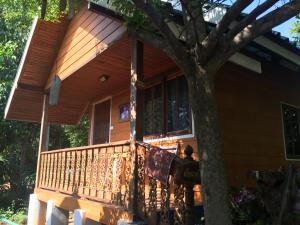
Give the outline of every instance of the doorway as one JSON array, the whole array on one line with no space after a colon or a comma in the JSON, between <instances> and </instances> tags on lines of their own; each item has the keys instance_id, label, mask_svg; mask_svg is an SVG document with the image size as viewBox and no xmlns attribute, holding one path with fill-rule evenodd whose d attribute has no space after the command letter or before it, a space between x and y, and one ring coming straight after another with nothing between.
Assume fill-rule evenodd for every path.
<instances>
[{"instance_id":1,"label":"doorway","mask_svg":"<svg viewBox=\"0 0 300 225\"><path fill-rule=\"evenodd\" d=\"M111 110L111 98L107 100L103 101L94 105L93 124L93 143L91 144L101 144L110 142L110 130Z\"/></svg>"}]
</instances>

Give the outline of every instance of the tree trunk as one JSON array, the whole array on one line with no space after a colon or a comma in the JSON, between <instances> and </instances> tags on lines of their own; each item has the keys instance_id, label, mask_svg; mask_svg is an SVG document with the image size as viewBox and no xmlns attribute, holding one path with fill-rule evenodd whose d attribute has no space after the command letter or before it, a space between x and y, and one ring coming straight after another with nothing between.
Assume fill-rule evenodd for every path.
<instances>
[{"instance_id":1,"label":"tree trunk","mask_svg":"<svg viewBox=\"0 0 300 225\"><path fill-rule=\"evenodd\" d=\"M216 101L214 94L214 81L210 80L215 74L210 74L204 69L198 66L196 70L198 75L192 74L188 75L189 91L189 98L193 113L194 119L196 136L198 144L198 152L200 161L202 185L202 195L204 208L205 222L206 225L231 225L231 220L228 199L228 188L225 169L224 156L220 129L219 124L218 113Z\"/></svg>"}]
</instances>

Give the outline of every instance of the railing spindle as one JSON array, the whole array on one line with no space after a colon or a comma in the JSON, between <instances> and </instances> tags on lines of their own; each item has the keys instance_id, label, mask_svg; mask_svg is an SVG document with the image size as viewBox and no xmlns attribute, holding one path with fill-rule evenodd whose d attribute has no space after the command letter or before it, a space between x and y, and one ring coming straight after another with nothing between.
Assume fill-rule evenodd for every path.
<instances>
[{"instance_id":1,"label":"railing spindle","mask_svg":"<svg viewBox=\"0 0 300 225\"><path fill-rule=\"evenodd\" d=\"M57 161L57 153L52 154L53 156L53 177L52 186L51 184L52 189L56 189L57 175L57 164L58 166Z\"/></svg>"},{"instance_id":2,"label":"railing spindle","mask_svg":"<svg viewBox=\"0 0 300 225\"><path fill-rule=\"evenodd\" d=\"M73 193L74 193L75 181L74 183L75 177L76 161L76 153L77 152L73 151L71 152L70 153L70 178L69 178L70 180L68 190L68 192Z\"/></svg>"},{"instance_id":3,"label":"railing spindle","mask_svg":"<svg viewBox=\"0 0 300 225\"><path fill-rule=\"evenodd\" d=\"M65 172L65 176L64 187L64 191L68 192L66 191L68 191L69 179L69 175L70 171L68 170L70 170L69 166L70 158L69 160L70 155L69 157L69 152L66 152L66 159Z\"/></svg>"},{"instance_id":4,"label":"railing spindle","mask_svg":"<svg viewBox=\"0 0 300 225\"><path fill-rule=\"evenodd\" d=\"M92 147L91 146L84 148L60 150L56 150L42 153L40 158L41 162L39 170L41 175L39 181L38 188L46 188L44 189L59 191L66 194L75 194L81 197L95 199L116 205L127 206L124 200L128 198L129 195L128 190L129 186L128 181L131 169L131 154L129 144L128 142L116 145L110 144Z\"/></svg>"},{"instance_id":5,"label":"railing spindle","mask_svg":"<svg viewBox=\"0 0 300 225\"><path fill-rule=\"evenodd\" d=\"M38 187L43 186L44 172L43 174L44 170L44 160L45 162L44 157L44 155L41 155L40 158L41 161L39 171L38 171L40 175L40 180L38 181L39 183L38 182Z\"/></svg>"},{"instance_id":6,"label":"railing spindle","mask_svg":"<svg viewBox=\"0 0 300 225\"><path fill-rule=\"evenodd\" d=\"M58 165L57 168L57 176L56 189L58 190L60 189L61 173L61 153L59 153L61 152L57 153L57 162L58 160L57 165Z\"/></svg>"},{"instance_id":7,"label":"railing spindle","mask_svg":"<svg viewBox=\"0 0 300 225\"><path fill-rule=\"evenodd\" d=\"M62 152L61 155L61 179L60 186L60 190L64 190L65 181L66 167L66 152Z\"/></svg>"},{"instance_id":8,"label":"railing spindle","mask_svg":"<svg viewBox=\"0 0 300 225\"><path fill-rule=\"evenodd\" d=\"M50 154L47 154L47 166L46 181L46 187L49 187L50 181L50 176L51 162L51 158Z\"/></svg>"}]
</instances>

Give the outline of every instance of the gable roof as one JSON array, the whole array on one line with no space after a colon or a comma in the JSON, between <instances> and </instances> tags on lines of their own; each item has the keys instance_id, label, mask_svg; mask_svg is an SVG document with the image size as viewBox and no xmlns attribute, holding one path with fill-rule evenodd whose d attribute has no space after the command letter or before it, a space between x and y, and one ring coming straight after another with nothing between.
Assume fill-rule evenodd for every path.
<instances>
[{"instance_id":1,"label":"gable roof","mask_svg":"<svg viewBox=\"0 0 300 225\"><path fill-rule=\"evenodd\" d=\"M25 49L21 60L5 110L5 119L19 119L23 111L32 111L31 115L27 115L21 119L28 121L36 121L41 119L41 111L44 88L46 82L51 68L54 62L61 42L64 35L64 30L68 23L64 20L59 23L48 22L35 18L32 25Z\"/></svg>"},{"instance_id":2,"label":"gable roof","mask_svg":"<svg viewBox=\"0 0 300 225\"><path fill-rule=\"evenodd\" d=\"M279 32L271 31L266 34L259 37L252 42L261 46L266 49L267 49L298 66L300 66L300 50L295 43L289 41L289 38L283 37ZM122 17L115 12L115 8L110 1L103 0L99 0L95 1L91 0L89 3L89 8L94 11L98 12L105 13L113 17L120 19ZM212 27L221 20L224 15L229 7L229 5L222 4L218 4L211 9L205 16L205 20L207 21L209 27ZM173 9L171 6L172 11L171 12L171 16L177 24L176 27L183 25L182 14L181 10ZM244 18L247 14L241 14L239 19ZM170 3L166 3L166 5L170 5ZM233 62L236 60L228 60Z\"/></svg>"},{"instance_id":3,"label":"gable roof","mask_svg":"<svg viewBox=\"0 0 300 225\"><path fill-rule=\"evenodd\" d=\"M71 22L53 23L35 19L32 28L5 111L5 119L40 122L42 110L43 94L49 92L49 86L54 75L59 75L62 81L60 96L60 101L58 105L49 107L49 123L76 124L85 112L90 103L101 96L106 96L119 88L129 87L130 79L130 55L131 43L126 34L126 29L122 24L119 16L109 9L90 3L89 10L85 8L77 14ZM173 61L160 51L145 43L144 58L144 68L145 80L160 73L173 71L176 66ZM266 43L256 43L261 46L265 45L260 51L264 52L268 50L295 64L300 56L299 50L285 40L272 33L262 37ZM230 61L256 72L261 73L261 66L260 59L246 55L238 52ZM99 86L98 78L102 74L110 74L111 78L106 84ZM78 47L76 43L81 43Z\"/></svg>"}]
</instances>

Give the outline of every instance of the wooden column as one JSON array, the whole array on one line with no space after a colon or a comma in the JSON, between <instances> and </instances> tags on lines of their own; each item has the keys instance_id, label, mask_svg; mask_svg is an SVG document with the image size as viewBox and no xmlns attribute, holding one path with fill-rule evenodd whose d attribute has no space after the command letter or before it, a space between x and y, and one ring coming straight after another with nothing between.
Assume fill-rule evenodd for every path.
<instances>
[{"instance_id":1,"label":"wooden column","mask_svg":"<svg viewBox=\"0 0 300 225\"><path fill-rule=\"evenodd\" d=\"M42 115L41 120L40 136L39 143L38 157L36 175L36 181L35 186L37 189L39 180L40 173L39 169L40 165L40 156L41 152L46 151L48 150L49 134L48 114L49 100L49 98L47 94L44 94L43 103Z\"/></svg>"},{"instance_id":2,"label":"wooden column","mask_svg":"<svg viewBox=\"0 0 300 225\"><path fill-rule=\"evenodd\" d=\"M38 199L36 194L31 194L29 200L28 214L27 225L45 225L46 213L46 203L43 202Z\"/></svg>"},{"instance_id":3,"label":"wooden column","mask_svg":"<svg viewBox=\"0 0 300 225\"><path fill-rule=\"evenodd\" d=\"M128 208L132 213L136 212L137 199L136 196L137 185L136 176L136 147L135 145L136 141L142 141L143 137L143 103L142 105L143 99L143 95L142 90L138 88L138 84L143 82L143 43L135 39L132 39L131 64L131 72L130 95L130 131L131 151L132 155L131 156L132 161L131 168L131 176L129 182L129 191Z\"/></svg>"},{"instance_id":4,"label":"wooden column","mask_svg":"<svg viewBox=\"0 0 300 225\"><path fill-rule=\"evenodd\" d=\"M68 211L61 208L55 206L55 202L51 200L50 199L47 203L46 217L46 221L45 225L68 225L69 219L69 213Z\"/></svg>"},{"instance_id":5,"label":"wooden column","mask_svg":"<svg viewBox=\"0 0 300 225\"><path fill-rule=\"evenodd\" d=\"M131 92L130 97L130 108L131 112L130 125L131 130L130 135L130 141L143 141L143 91L141 87L144 78L143 69L143 43L133 38L132 42L131 65L131 83L130 88Z\"/></svg>"},{"instance_id":6,"label":"wooden column","mask_svg":"<svg viewBox=\"0 0 300 225\"><path fill-rule=\"evenodd\" d=\"M73 221L74 219L74 225L86 225L86 212L81 209L75 209L74 212Z\"/></svg>"}]
</instances>

